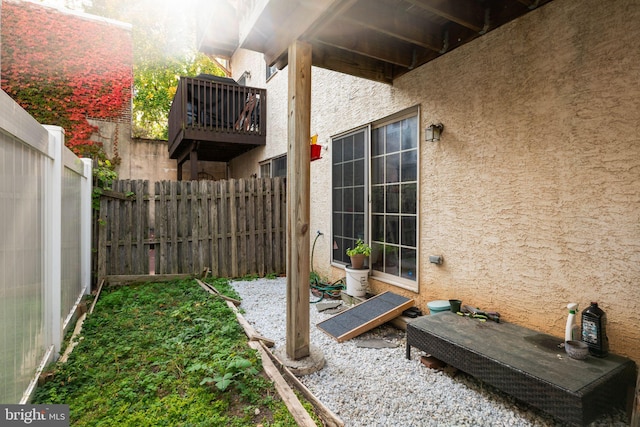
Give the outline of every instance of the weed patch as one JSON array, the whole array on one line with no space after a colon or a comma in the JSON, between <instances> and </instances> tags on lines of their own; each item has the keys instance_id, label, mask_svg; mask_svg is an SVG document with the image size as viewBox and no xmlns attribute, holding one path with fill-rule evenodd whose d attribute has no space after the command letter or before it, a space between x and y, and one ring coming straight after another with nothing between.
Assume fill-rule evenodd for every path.
<instances>
[{"instance_id":1,"label":"weed patch","mask_svg":"<svg viewBox=\"0 0 640 427\"><path fill-rule=\"evenodd\" d=\"M92 315L85 320L81 339L66 364L55 366L52 380L37 389L33 403L70 404L72 426L244 426L261 424L265 426L296 426L295 422L278 396L272 384L261 374L262 368L256 352L247 345L246 338L233 313L220 298L213 298L192 281L178 281L169 283L153 283L104 289ZM214 285L222 292L230 296L238 297L225 280L216 279Z\"/></svg>"}]
</instances>

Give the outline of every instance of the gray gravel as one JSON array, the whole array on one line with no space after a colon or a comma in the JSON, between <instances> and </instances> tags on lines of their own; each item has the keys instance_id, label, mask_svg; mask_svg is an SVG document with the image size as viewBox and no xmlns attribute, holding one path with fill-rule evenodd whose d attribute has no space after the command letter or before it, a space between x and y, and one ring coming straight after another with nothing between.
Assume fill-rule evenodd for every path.
<instances>
[{"instance_id":1,"label":"gray gravel","mask_svg":"<svg viewBox=\"0 0 640 427\"><path fill-rule=\"evenodd\" d=\"M332 315L325 312L319 313L312 303L310 309L311 328L310 333L311 343L322 350L326 363L325 367L316 373L299 378L320 401L340 417L348 427L367 426L563 426L552 418L497 391L460 372L440 371L424 367L419 360L424 353L414 348L411 361L405 358L405 333L391 326L383 325L346 342L339 343L314 326ZM285 345L286 327L286 278L231 282L242 298L243 315L260 334L275 341L276 348ZM623 413L619 411L594 422L591 426L626 426ZM396 347L376 349L357 347L358 341L382 339ZM319 299L311 295L311 302Z\"/></svg>"}]
</instances>

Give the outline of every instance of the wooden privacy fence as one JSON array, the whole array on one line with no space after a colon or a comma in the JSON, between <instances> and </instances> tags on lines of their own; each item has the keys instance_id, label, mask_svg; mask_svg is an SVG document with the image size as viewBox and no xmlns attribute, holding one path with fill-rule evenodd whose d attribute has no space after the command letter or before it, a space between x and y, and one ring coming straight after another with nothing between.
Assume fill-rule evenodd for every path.
<instances>
[{"instance_id":1,"label":"wooden privacy fence","mask_svg":"<svg viewBox=\"0 0 640 427\"><path fill-rule=\"evenodd\" d=\"M113 191L105 192L101 199L98 223L98 241L97 274L99 278L111 275L173 274L177 273L198 274L208 267L215 277L239 277L249 274L265 275L269 273L285 273L286 188L284 178L257 178L219 181L156 181L154 195L150 194L150 181L134 180L115 181Z\"/></svg>"}]
</instances>

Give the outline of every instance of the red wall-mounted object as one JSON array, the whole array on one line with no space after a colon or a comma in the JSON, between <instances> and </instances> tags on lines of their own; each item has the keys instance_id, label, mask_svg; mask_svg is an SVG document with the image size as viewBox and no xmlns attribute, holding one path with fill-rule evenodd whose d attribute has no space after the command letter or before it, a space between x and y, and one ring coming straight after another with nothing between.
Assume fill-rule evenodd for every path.
<instances>
[{"instance_id":1,"label":"red wall-mounted object","mask_svg":"<svg viewBox=\"0 0 640 427\"><path fill-rule=\"evenodd\" d=\"M318 144L312 144L310 145L311 153L310 160L313 161L321 158L321 154L320 156L322 146Z\"/></svg>"}]
</instances>

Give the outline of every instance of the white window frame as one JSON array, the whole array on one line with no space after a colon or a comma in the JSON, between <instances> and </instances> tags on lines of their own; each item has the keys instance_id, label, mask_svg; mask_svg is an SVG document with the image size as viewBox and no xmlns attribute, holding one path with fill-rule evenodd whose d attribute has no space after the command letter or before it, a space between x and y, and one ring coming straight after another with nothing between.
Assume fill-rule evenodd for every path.
<instances>
[{"instance_id":1,"label":"white window frame","mask_svg":"<svg viewBox=\"0 0 640 427\"><path fill-rule=\"evenodd\" d=\"M417 153L416 164L416 231L416 253L415 280L406 279L399 275L388 274L371 268L371 276L383 282L405 289L415 292L419 292L420 274L419 275L420 265L420 181L420 112L419 106L416 106L387 117L373 123L371 127L371 133L376 129L391 124L399 122L412 117L416 117L416 149ZM369 147L369 175L368 179L369 185L368 191L369 197L369 209L367 213L367 218L369 222L369 243L371 243L371 236L373 236L372 225L372 188L371 163L372 159L371 150ZM370 136L370 145L372 144Z\"/></svg>"},{"instance_id":2,"label":"white window frame","mask_svg":"<svg viewBox=\"0 0 640 427\"><path fill-rule=\"evenodd\" d=\"M332 151L334 148L334 141L358 134L364 132L365 139L364 144L364 192L365 190L364 199L364 236L363 240L369 242L369 190L369 161L370 157L369 150L371 130L370 125L366 125L335 136L331 138ZM335 234L333 216L335 212L333 194L334 187L333 176L333 159L332 157L331 168L331 239ZM332 266L343 268L348 264L342 262L336 261L333 255L334 245L337 243L332 241L332 245L330 257ZM346 248L340 246L339 250L346 251Z\"/></svg>"},{"instance_id":3,"label":"white window frame","mask_svg":"<svg viewBox=\"0 0 640 427\"><path fill-rule=\"evenodd\" d=\"M420 213L420 134L420 111L419 106L415 106L364 126L358 127L334 136L330 139L333 147L333 140L341 139L360 132L366 128L365 141L365 187L366 191L365 224L365 241L370 244L372 234L372 166L372 155L371 147L373 130L412 117L416 117L416 149L417 153L416 166L416 237L416 253L415 280L407 279L401 276L380 272L369 267L371 276L380 281L415 292L419 292L420 274ZM334 212L333 199L333 159L331 165L331 189L332 193L331 220L331 237L334 237L334 225L333 216ZM332 267L344 268L346 264L334 260L332 243L330 258Z\"/></svg>"},{"instance_id":4,"label":"white window frame","mask_svg":"<svg viewBox=\"0 0 640 427\"><path fill-rule=\"evenodd\" d=\"M280 160L285 159L285 174L279 176L286 176L286 164L287 164L286 160L287 154L283 154L266 160L259 163L260 178L270 178L274 177L274 162ZM264 176L263 171L267 170L267 168L269 172L268 176Z\"/></svg>"}]
</instances>

